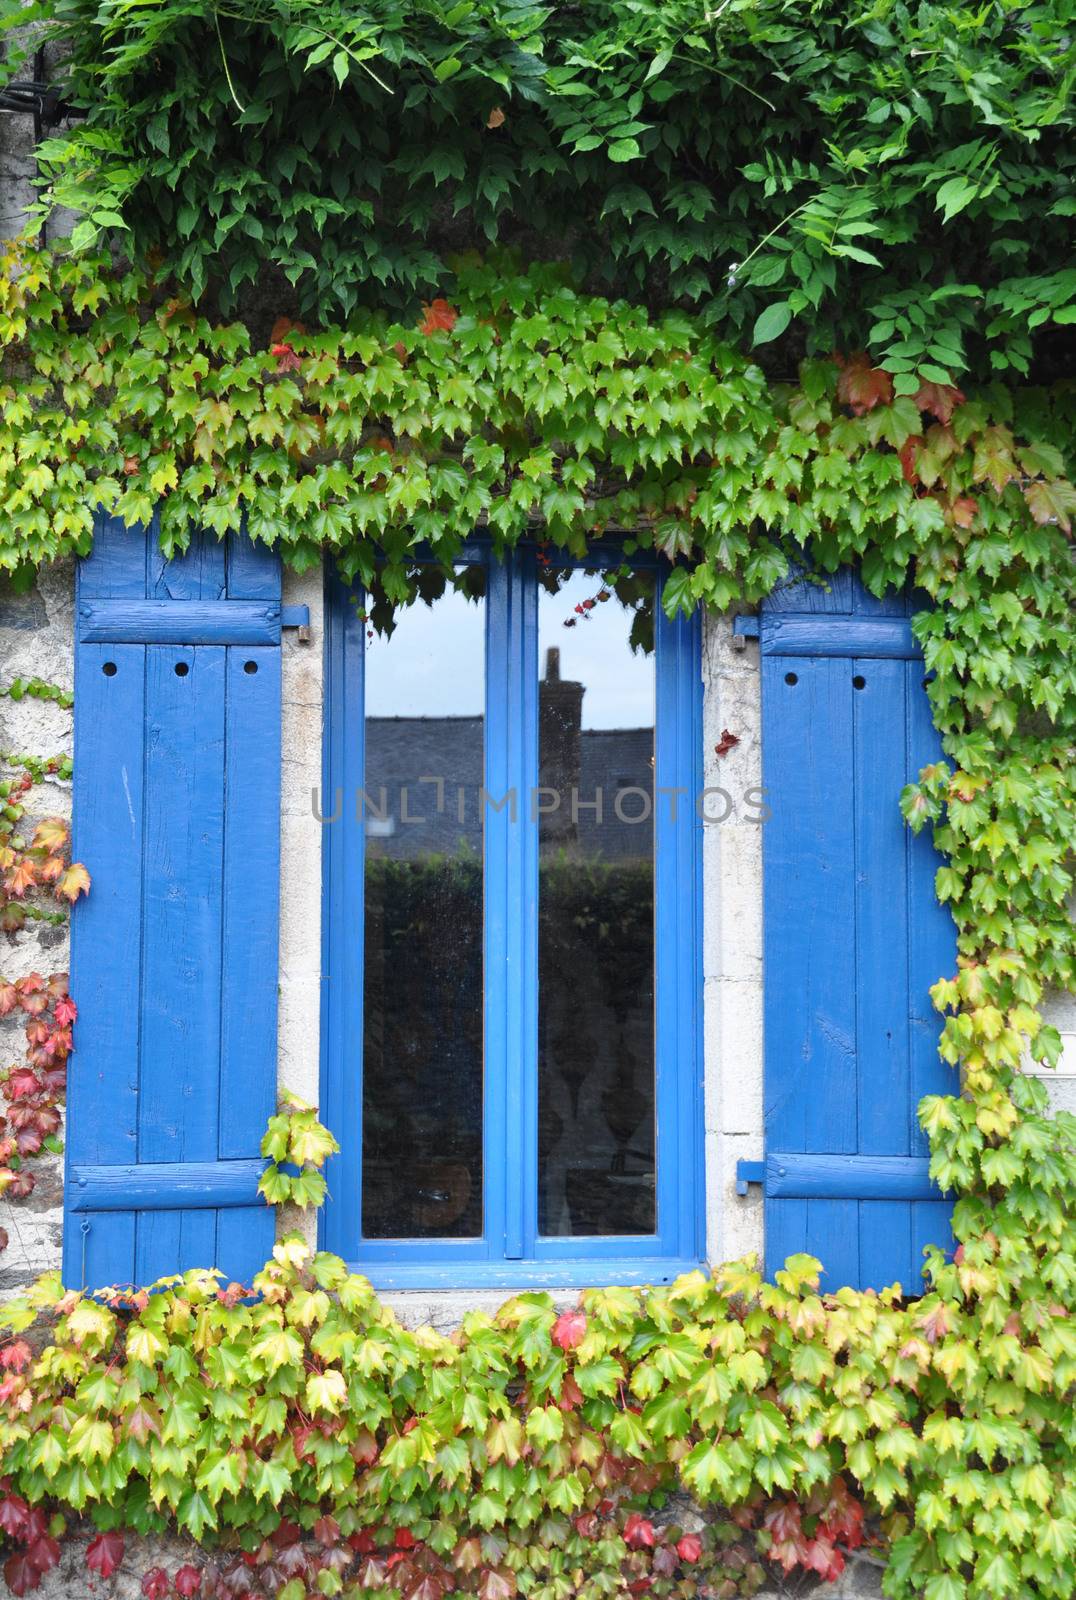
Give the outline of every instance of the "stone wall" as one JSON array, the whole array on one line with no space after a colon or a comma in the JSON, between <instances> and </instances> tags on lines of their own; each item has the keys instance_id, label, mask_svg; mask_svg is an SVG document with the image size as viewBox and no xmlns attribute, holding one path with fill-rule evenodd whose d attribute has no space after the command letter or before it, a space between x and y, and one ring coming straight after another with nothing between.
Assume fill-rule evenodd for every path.
<instances>
[{"instance_id":1,"label":"stone wall","mask_svg":"<svg viewBox=\"0 0 1076 1600\"><path fill-rule=\"evenodd\" d=\"M7 115L0 113L0 238L10 238L19 233L25 221L26 212L34 197L32 182L35 171L33 152L33 118L21 115ZM13 48L15 39L26 36L17 30L8 49ZM28 75L28 65L21 75Z\"/></svg>"},{"instance_id":2,"label":"stone wall","mask_svg":"<svg viewBox=\"0 0 1076 1600\"><path fill-rule=\"evenodd\" d=\"M9 580L0 579L0 689L17 679L38 677L70 690L73 678L73 565L67 561L44 571L29 594L14 594ZM43 1154L32 1162L37 1187L28 1198L12 1201L0 1199L0 1224L9 1235L9 1248L0 1255L0 1296L15 1291L44 1271L59 1267L62 1226L62 1157ZM16 701L0 696L0 752L45 757L72 752L72 713L50 702L27 697ZM11 981L36 970L43 975L68 970L70 926L29 921L20 933L0 936L0 976ZM71 783L50 778L30 791L25 832L44 816L71 816ZM19 1010L0 1022L0 1067L20 1060L25 1050L24 1015Z\"/></svg>"}]
</instances>

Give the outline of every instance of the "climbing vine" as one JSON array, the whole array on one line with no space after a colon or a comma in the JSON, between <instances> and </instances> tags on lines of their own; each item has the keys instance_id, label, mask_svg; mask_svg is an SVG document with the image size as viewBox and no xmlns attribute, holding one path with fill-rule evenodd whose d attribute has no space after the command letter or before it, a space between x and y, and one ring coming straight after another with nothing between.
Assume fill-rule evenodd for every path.
<instances>
[{"instance_id":1,"label":"climbing vine","mask_svg":"<svg viewBox=\"0 0 1076 1600\"><path fill-rule=\"evenodd\" d=\"M33 970L13 980L0 977L0 1018L22 1016L27 1044L24 1059L0 1072L0 1092L5 1103L0 1120L0 1195L16 1200L25 1198L35 1190L34 1157L60 1154L61 1110L66 1092L66 1067L77 1009L68 992L68 973L60 971L44 976ZM62 923L70 906L90 886L85 867L69 860L69 827L62 818L43 818L30 831L24 827L34 787L50 778L69 779L72 765L66 754L48 758L0 750L0 764L7 775L0 778L0 929L10 943L33 922ZM17 703L27 697L71 708L71 694L36 677L28 680L17 678L0 689L0 693ZM8 1247L8 1233L0 1227L0 1251Z\"/></svg>"},{"instance_id":2,"label":"climbing vine","mask_svg":"<svg viewBox=\"0 0 1076 1600\"><path fill-rule=\"evenodd\" d=\"M587 286L657 306L695 307L721 336L755 342L786 376L800 354L869 346L909 394L918 372L936 382L1069 374L1075 313L1072 258L1074 41L1069 0L981 4L877 0L862 8L828 0L589 0L585 6L532 4L530 0L432 0L420 7L369 0L157 0L151 7L96 0L0 0L0 24L34 21L56 42L58 89L77 114L36 152L45 182L44 217L55 202L78 213L72 238L79 249L110 239L129 261L178 275L202 305L263 316L265 284L286 309L323 320L367 304L403 307L446 292L459 249L509 242L533 255L569 258Z\"/></svg>"},{"instance_id":3,"label":"climbing vine","mask_svg":"<svg viewBox=\"0 0 1076 1600\"><path fill-rule=\"evenodd\" d=\"M326 1196L326 1181L320 1169L330 1154L338 1153L339 1145L330 1132L318 1121L315 1109L289 1093L283 1097L277 1114L271 1120L261 1144L261 1153L268 1163L259 1181L259 1190L268 1204L276 1206L291 1204L302 1210L322 1205Z\"/></svg>"}]
</instances>

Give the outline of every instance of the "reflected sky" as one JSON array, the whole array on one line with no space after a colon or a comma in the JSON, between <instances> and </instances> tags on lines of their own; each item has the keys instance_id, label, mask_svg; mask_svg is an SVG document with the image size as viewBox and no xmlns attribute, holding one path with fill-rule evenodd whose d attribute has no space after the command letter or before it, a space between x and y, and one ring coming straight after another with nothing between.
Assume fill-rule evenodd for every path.
<instances>
[{"instance_id":1,"label":"reflected sky","mask_svg":"<svg viewBox=\"0 0 1076 1600\"><path fill-rule=\"evenodd\" d=\"M473 618L481 603L449 590L431 608L420 602L396 613L396 628L391 641L375 633L367 648L366 714L371 717L483 716L484 639ZM582 726L587 729L639 726L639 704L653 703L653 663L643 652L633 652L627 640L623 609L614 600L597 606L572 629L562 626L580 600L600 592L600 578L580 572L571 574L557 596L546 598L541 614L539 675L545 675L547 647L560 649L560 678L586 683ZM393 659L408 655L407 675L376 670L376 661L388 648L394 642Z\"/></svg>"}]
</instances>

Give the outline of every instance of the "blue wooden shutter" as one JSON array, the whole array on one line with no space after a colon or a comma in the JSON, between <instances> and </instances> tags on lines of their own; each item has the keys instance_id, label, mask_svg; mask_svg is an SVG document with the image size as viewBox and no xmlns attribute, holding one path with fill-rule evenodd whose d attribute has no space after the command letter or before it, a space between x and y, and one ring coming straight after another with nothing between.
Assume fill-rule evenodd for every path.
<instances>
[{"instance_id":1,"label":"blue wooden shutter","mask_svg":"<svg viewBox=\"0 0 1076 1600\"><path fill-rule=\"evenodd\" d=\"M824 1263L823 1287L881 1287L900 1280L906 1292L920 1292L924 1245L949 1242L949 1207L929 1181L927 1144L915 1112L923 1094L954 1092L957 1079L936 1055L940 1021L929 1000L929 985L955 968L955 936L951 918L934 896L938 859L928 834L913 836L898 811L899 790L941 752L923 682L924 667L908 620L919 604L910 594L875 600L847 570L829 581L828 589L800 580L778 590L762 611L763 777L772 816L763 829L765 939L765 1219L767 1271L771 1275L791 1252L808 1251Z\"/></svg>"},{"instance_id":2,"label":"blue wooden shutter","mask_svg":"<svg viewBox=\"0 0 1076 1600\"><path fill-rule=\"evenodd\" d=\"M280 782L280 572L276 555L243 539L196 535L185 555L166 561L158 547L158 528L130 531L104 518L77 580L73 853L91 871L92 890L73 915L71 989L79 1008L69 1082L64 1273L68 1286L147 1283L162 1275L216 1265L230 1278L248 1281L272 1250L273 1214L257 1196L260 1138L275 1102Z\"/></svg>"}]
</instances>

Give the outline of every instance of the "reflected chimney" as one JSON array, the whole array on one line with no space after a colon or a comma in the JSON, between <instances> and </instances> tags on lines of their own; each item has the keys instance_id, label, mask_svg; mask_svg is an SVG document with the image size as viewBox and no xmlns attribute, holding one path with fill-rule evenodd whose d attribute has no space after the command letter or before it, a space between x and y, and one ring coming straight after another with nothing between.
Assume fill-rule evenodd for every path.
<instances>
[{"instance_id":1,"label":"reflected chimney","mask_svg":"<svg viewBox=\"0 0 1076 1600\"><path fill-rule=\"evenodd\" d=\"M563 848L577 842L578 829L572 818L571 791L579 786L581 766L581 718L584 684L560 678L560 649L550 646L546 651L545 674L539 685L539 786L557 791L561 803L556 811L541 813L539 828L540 847Z\"/></svg>"}]
</instances>

